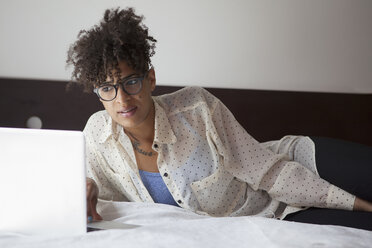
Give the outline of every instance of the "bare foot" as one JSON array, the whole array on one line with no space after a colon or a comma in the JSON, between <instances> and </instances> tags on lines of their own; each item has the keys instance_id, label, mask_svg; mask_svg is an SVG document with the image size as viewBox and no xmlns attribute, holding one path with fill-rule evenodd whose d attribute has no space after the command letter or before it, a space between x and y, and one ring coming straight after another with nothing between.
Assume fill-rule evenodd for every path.
<instances>
[{"instance_id":1,"label":"bare foot","mask_svg":"<svg viewBox=\"0 0 372 248\"><path fill-rule=\"evenodd\" d=\"M372 203L364 200L357 197L356 198L354 204L353 210L356 211L365 211L372 212Z\"/></svg>"}]
</instances>

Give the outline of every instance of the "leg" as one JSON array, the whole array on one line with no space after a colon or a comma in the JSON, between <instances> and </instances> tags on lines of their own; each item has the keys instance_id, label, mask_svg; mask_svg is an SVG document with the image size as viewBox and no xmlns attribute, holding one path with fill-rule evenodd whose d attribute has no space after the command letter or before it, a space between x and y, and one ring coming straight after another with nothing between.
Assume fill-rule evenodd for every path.
<instances>
[{"instance_id":1,"label":"leg","mask_svg":"<svg viewBox=\"0 0 372 248\"><path fill-rule=\"evenodd\" d=\"M305 223L317 224L332 225L337 225L362 229L368 230L372 231L372 212L359 212L343 210L328 209L314 208L309 208L309 209L291 214L287 215L284 220Z\"/></svg>"},{"instance_id":2,"label":"leg","mask_svg":"<svg viewBox=\"0 0 372 248\"><path fill-rule=\"evenodd\" d=\"M315 155L316 165L319 173L322 178L354 195L366 200L372 202L372 147L356 143L323 137L309 137L315 142Z\"/></svg>"},{"instance_id":3,"label":"leg","mask_svg":"<svg viewBox=\"0 0 372 248\"><path fill-rule=\"evenodd\" d=\"M350 142L328 138L320 137L309 137L314 141L316 154L315 155L317 168L319 173L322 178L339 187L361 198L372 202L372 147ZM311 208L306 210L288 215L285 220L317 224L322 224L339 225L370 230L372 230L372 212L357 212L341 210L327 209Z\"/></svg>"}]
</instances>

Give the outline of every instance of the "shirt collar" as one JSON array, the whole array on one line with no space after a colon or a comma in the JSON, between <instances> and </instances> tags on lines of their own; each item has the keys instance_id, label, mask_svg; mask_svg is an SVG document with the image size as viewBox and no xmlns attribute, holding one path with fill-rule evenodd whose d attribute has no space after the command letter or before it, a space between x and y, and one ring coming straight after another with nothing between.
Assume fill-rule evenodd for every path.
<instances>
[{"instance_id":1,"label":"shirt collar","mask_svg":"<svg viewBox=\"0 0 372 248\"><path fill-rule=\"evenodd\" d=\"M176 136L175 136L169 121L168 117L165 112L165 111L157 102L153 97L155 109L155 126L154 143L169 144L174 144L177 140ZM99 141L99 143L105 143L107 139L113 135L114 139L117 139L119 135L121 130L120 125L113 121L111 117L109 116L106 124L102 131Z\"/></svg>"},{"instance_id":2,"label":"shirt collar","mask_svg":"<svg viewBox=\"0 0 372 248\"><path fill-rule=\"evenodd\" d=\"M99 143L105 143L107 139L111 137L113 135L116 140L118 136L120 131L120 125L113 121L111 117L109 115L107 119L107 123L104 127L101 134L99 141Z\"/></svg>"},{"instance_id":3,"label":"shirt collar","mask_svg":"<svg viewBox=\"0 0 372 248\"><path fill-rule=\"evenodd\" d=\"M155 112L155 126L154 143L168 144L172 144L176 142L178 140L177 139L173 131L167 115L165 111L157 102L155 98L153 98L154 100Z\"/></svg>"}]
</instances>

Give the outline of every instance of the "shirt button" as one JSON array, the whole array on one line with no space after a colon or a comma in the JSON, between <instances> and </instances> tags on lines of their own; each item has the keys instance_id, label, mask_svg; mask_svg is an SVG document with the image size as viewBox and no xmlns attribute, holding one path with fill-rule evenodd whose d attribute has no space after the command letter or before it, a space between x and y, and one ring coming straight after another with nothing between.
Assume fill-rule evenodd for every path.
<instances>
[{"instance_id":1,"label":"shirt button","mask_svg":"<svg viewBox=\"0 0 372 248\"><path fill-rule=\"evenodd\" d=\"M168 173L164 173L163 175L164 177L168 177Z\"/></svg>"},{"instance_id":2,"label":"shirt button","mask_svg":"<svg viewBox=\"0 0 372 248\"><path fill-rule=\"evenodd\" d=\"M154 144L154 148L158 148L158 144Z\"/></svg>"},{"instance_id":3,"label":"shirt button","mask_svg":"<svg viewBox=\"0 0 372 248\"><path fill-rule=\"evenodd\" d=\"M180 204L183 202L180 200L176 201Z\"/></svg>"}]
</instances>

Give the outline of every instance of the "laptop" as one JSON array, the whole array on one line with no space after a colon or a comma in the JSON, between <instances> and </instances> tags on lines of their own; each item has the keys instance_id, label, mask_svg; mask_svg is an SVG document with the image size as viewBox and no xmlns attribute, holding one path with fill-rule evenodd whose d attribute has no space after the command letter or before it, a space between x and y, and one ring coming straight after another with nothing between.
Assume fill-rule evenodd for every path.
<instances>
[{"instance_id":1,"label":"laptop","mask_svg":"<svg viewBox=\"0 0 372 248\"><path fill-rule=\"evenodd\" d=\"M13 232L29 235L69 236L85 234L87 231L85 165L85 144L83 132L77 131L72 131L8 128L0 128L0 202L0 231ZM90 223L90 230L117 228L134 228L136 225L129 225L117 222L103 222Z\"/></svg>"}]
</instances>

